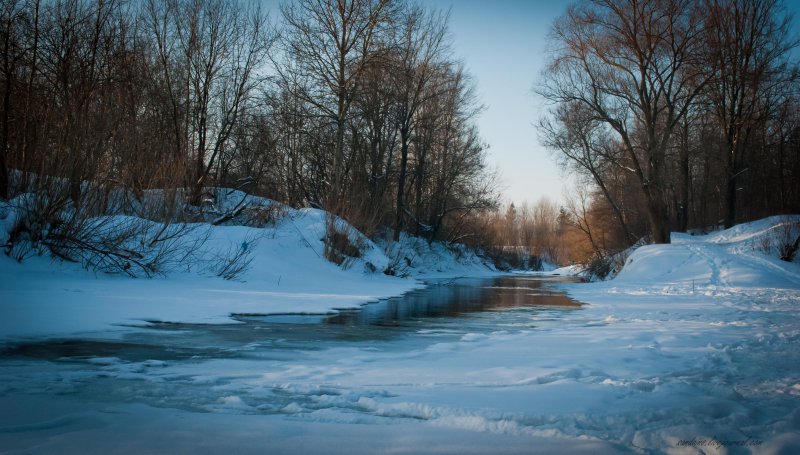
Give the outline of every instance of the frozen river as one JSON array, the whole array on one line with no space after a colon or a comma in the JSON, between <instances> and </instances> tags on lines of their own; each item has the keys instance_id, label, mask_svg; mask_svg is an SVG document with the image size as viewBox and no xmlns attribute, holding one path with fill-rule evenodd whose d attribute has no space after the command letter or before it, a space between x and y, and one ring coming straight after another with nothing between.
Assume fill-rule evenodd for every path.
<instances>
[{"instance_id":1,"label":"frozen river","mask_svg":"<svg viewBox=\"0 0 800 455\"><path fill-rule=\"evenodd\" d=\"M705 437L737 443L778 434L797 426L795 385L797 348L776 343L760 355L751 334L773 327L797 328L774 312L766 321L737 308L684 297L659 310L621 304L612 308L579 304L558 289L565 278L516 276L487 279L464 279L436 284L404 296L329 315L235 315L235 324L197 325L152 322L142 327L130 327L105 338L100 333L86 339L49 339L4 345L0 358L0 451L51 453L233 452L272 453L418 453L655 452L691 449L680 442ZM764 400L764 387L787 387L788 393Z\"/></svg>"},{"instance_id":2,"label":"frozen river","mask_svg":"<svg viewBox=\"0 0 800 455\"><path fill-rule=\"evenodd\" d=\"M299 363L315 357L315 376L334 377L342 370L340 352L371 353L374 361L384 356L428 351L443 343L460 342L465 336L477 339L499 331L533 330L559 323L565 312L580 310L581 306L550 285L555 282L575 280L565 278L501 277L490 279L463 279L441 282L403 296L366 305L359 310L344 310L336 314L322 315L283 314L277 315L235 314L236 324L190 324L149 322L142 330L131 330L106 339L94 333L90 339L47 339L8 345L0 353L0 365L10 368L35 364L45 370L69 372L82 378L69 392L74 398L87 402L135 402L194 411L214 408L221 402L229 401L234 388L249 389L250 374L234 378L225 377L225 368L209 367L209 374L221 376L212 381L198 380L195 375L162 374L162 368L195 370L222 363L236 364L239 373L247 371L257 375L296 371ZM253 399L248 413L284 413L286 406L313 405L308 400L319 397L304 390L297 394L280 384L273 394ZM60 376L54 384L41 383L41 387L56 389L64 382ZM251 400L244 394L239 397L243 403ZM40 383L50 375L33 378ZM129 374L118 374L121 369Z\"/></svg>"}]
</instances>

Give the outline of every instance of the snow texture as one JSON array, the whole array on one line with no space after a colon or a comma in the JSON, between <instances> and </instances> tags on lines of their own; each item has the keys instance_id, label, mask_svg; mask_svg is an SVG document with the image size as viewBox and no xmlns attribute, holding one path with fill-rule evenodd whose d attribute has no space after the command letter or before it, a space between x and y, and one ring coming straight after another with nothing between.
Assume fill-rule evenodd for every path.
<instances>
[{"instance_id":1,"label":"snow texture","mask_svg":"<svg viewBox=\"0 0 800 455\"><path fill-rule=\"evenodd\" d=\"M279 219L263 228L237 225L203 226L192 231L188 237L210 236L195 257L197 261L178 264L165 275L146 280L88 272L76 264L56 262L45 254L28 258L22 264L0 254L0 339L21 339L45 336L89 335L94 332L151 322L230 323L232 314L325 313L352 308L422 287L422 281L383 275L390 261L385 250L389 250L394 260L402 262L407 275L419 278L489 275L497 273L487 263L462 247L446 248L440 243L431 244L405 235L402 242L380 247L341 219L335 219L336 228L347 234L360 250L360 257L348 257L340 267L324 259L324 242L328 214L320 209L284 209ZM213 269L217 257L226 257L245 249L252 259L249 269L231 282L217 277ZM227 213L242 201L254 207L264 207L275 202L230 190L211 207L212 213ZM0 235L5 237L13 225L17 213L12 207L20 203L12 201L0 207ZM116 215L120 223L131 218L122 215Z\"/></svg>"},{"instance_id":2,"label":"snow texture","mask_svg":"<svg viewBox=\"0 0 800 455\"><path fill-rule=\"evenodd\" d=\"M135 340L151 340L141 327L126 335L127 353L38 360L34 354L0 359L0 448L7 453L219 453L574 453L765 454L800 453L800 266L777 260L764 239L800 217L768 219L703 236L673 235L673 244L639 247L614 281L559 285L584 306L578 309L520 307L429 321L417 329L384 327L370 340L327 339L323 325L305 345L290 337L292 330L241 341L227 328L157 326L162 340L185 348L138 349ZM409 290L417 282L336 267L317 258L322 213L302 210L259 241L259 253L243 284L189 274L149 280L90 275L40 258L25 264L2 261L2 338L12 347L21 340L95 336L109 347L113 324L150 319L223 324L230 312L326 311ZM215 242L241 241L247 228L227 227L215 231ZM438 274L438 262L389 253L386 258L406 257ZM486 271L468 261L456 274ZM408 240L403 248L433 254ZM210 354L192 357L190 346Z\"/></svg>"}]
</instances>

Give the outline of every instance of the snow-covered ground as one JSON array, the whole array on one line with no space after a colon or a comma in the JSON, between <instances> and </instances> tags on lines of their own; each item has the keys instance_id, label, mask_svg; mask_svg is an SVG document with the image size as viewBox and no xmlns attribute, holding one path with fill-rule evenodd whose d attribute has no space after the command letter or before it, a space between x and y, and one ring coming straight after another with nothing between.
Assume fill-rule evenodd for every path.
<instances>
[{"instance_id":1,"label":"snow-covered ground","mask_svg":"<svg viewBox=\"0 0 800 455\"><path fill-rule=\"evenodd\" d=\"M19 263L0 253L0 332L0 339L57 336L89 335L94 332L106 337L109 329L116 327L123 333L125 326L145 324L149 321L204 323L231 323L230 315L240 313L323 313L352 308L422 287L421 279L433 279L446 277L490 275L498 273L486 262L465 249L444 247L440 242L431 245L420 239L404 236L401 241L390 246L378 246L340 219L339 224L361 247L361 258L348 258L342 267L325 260L323 239L326 231L326 212L314 209L287 209L275 224L262 228L239 226L200 226L185 237L190 245L194 238L209 236L196 256L207 261L199 264L180 264L164 276L136 279L86 271L78 264L56 262L46 254L30 257ZM215 256L233 256L244 244L252 260L248 269L232 282L216 276L213 270ZM0 207L0 243L6 243L3 237L11 228L13 212ZM393 262L395 270L407 278L384 275L383 271ZM241 193L236 192L225 200L230 205L241 200ZM255 206L272 203L267 200L251 197Z\"/></svg>"},{"instance_id":2,"label":"snow-covered ground","mask_svg":"<svg viewBox=\"0 0 800 455\"><path fill-rule=\"evenodd\" d=\"M31 343L0 361L0 450L12 453L198 453L800 453L800 267L771 258L767 239L788 219L773 218L704 236L674 235L673 244L643 247L634 252L617 278L609 282L556 285L586 305L579 308L506 307L454 317L415 319L399 326L257 325L246 334L234 326L160 325L123 334L115 346L106 325L86 325L102 343L73 346L65 335L79 322L49 319L19 336L47 333L62 335L50 345ZM63 303L71 305L98 298L111 298L124 308L139 301L159 312L158 301L185 298L187 305L207 301L212 289L220 289L225 306L260 307L278 294L250 295L260 282L199 284L187 276L183 295L177 279L140 280L47 273L49 265L7 265L3 266L3 319L17 311L31 318L47 318L44 297L39 310L24 310L27 296L61 296L88 287L91 291ZM391 294L387 283L408 283L393 278L332 269L337 275L297 298L312 307L329 285L351 305L369 296ZM481 292L509 286L521 296L548 293L532 285L536 277L519 276L514 286L481 281L474 285ZM167 321L203 321L171 304ZM286 243L286 259L303 239L277 236L273 240ZM282 277L281 284L303 290L303 277ZM240 296L245 303L232 303L238 286L254 286ZM106 324L117 319L112 306L100 321ZM203 314L224 315L221 302ZM124 318L149 317L125 308ZM14 331L4 328L4 339L19 339ZM69 357L54 359L52 353L72 352Z\"/></svg>"}]
</instances>

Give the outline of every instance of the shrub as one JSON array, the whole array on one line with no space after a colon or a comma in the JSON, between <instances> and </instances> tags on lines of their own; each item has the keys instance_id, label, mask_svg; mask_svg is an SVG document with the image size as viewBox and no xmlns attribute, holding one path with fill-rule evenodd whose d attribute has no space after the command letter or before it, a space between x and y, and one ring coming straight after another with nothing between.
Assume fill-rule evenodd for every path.
<instances>
[{"instance_id":1,"label":"shrub","mask_svg":"<svg viewBox=\"0 0 800 455\"><path fill-rule=\"evenodd\" d=\"M328 214L326 217L326 231L323 239L324 245L324 256L327 260L345 268L349 267L349 260L361 257L363 245L357 231L353 227L334 215Z\"/></svg>"},{"instance_id":2,"label":"shrub","mask_svg":"<svg viewBox=\"0 0 800 455\"><path fill-rule=\"evenodd\" d=\"M215 275L227 280L238 280L244 272L248 270L254 258L255 247L258 243L259 237L251 234L243 241L237 245L233 245L225 252L220 254L216 254L213 262L212 269Z\"/></svg>"},{"instance_id":3,"label":"shrub","mask_svg":"<svg viewBox=\"0 0 800 455\"><path fill-rule=\"evenodd\" d=\"M8 206L14 213L13 222L8 230L5 253L20 262L33 254L49 253L53 256L65 261L79 263L88 270L110 273L123 273L133 277L158 274L182 263L192 263L188 260L193 257L207 238L207 233L199 232L197 225L173 224L168 220L157 222L126 215L103 215L108 202L107 194L90 189L83 192L77 204L65 193L63 186L57 182L32 193L25 193L12 200Z\"/></svg>"}]
</instances>

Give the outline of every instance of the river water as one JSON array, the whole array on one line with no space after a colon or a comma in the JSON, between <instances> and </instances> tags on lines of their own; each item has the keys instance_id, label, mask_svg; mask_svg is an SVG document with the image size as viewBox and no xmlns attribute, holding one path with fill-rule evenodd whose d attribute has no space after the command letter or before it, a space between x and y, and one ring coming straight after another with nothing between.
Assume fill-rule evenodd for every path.
<instances>
[{"instance_id":1,"label":"river water","mask_svg":"<svg viewBox=\"0 0 800 455\"><path fill-rule=\"evenodd\" d=\"M462 278L431 283L428 287L397 297L365 305L358 310L344 310L324 315L284 314L263 315L253 314L237 314L232 317L238 323L209 325L153 322L144 328L125 335L121 340L75 339L49 340L12 346L0 351L0 358L15 358L26 357L60 362L87 361L98 358L114 358L130 362L149 360L171 361L222 358L241 358L271 357L270 351L293 350L319 350L328 347L378 343L391 350L393 342L397 348L407 349L425 342L426 334L437 333L436 342L470 333L490 332L515 328L532 328L557 323L563 311L580 309L581 305L552 286L560 282L573 282L575 278L525 276L521 275L492 278Z\"/></svg>"},{"instance_id":2,"label":"river water","mask_svg":"<svg viewBox=\"0 0 800 455\"><path fill-rule=\"evenodd\" d=\"M755 291L713 299L701 294L654 295L636 290L626 293L609 292L589 305L579 304L560 291L561 277L510 276L440 282L396 298L326 315L233 315L232 323L207 325L154 322L73 339L45 339L0 346L0 453L517 453L664 453L696 438L742 441L754 439L799 449L798 426L797 298ZM579 286L569 286L577 295L590 295Z\"/></svg>"},{"instance_id":3,"label":"river water","mask_svg":"<svg viewBox=\"0 0 800 455\"><path fill-rule=\"evenodd\" d=\"M505 331L533 330L558 323L565 312L580 311L581 306L552 285L571 278L519 276L505 276L494 278L458 279L438 282L403 296L365 305L360 310L347 310L325 315L257 315L249 314L233 315L237 323L206 325L156 322L107 340L94 336L90 339L54 339L7 346L0 353L0 365L26 367L34 360L42 368L61 373L35 377L38 387L74 395L83 400L134 402L192 410L203 409L230 394L238 387L245 387L240 380L221 379L218 363L236 361L238 369L259 373L291 370L310 356L316 356L315 369L340 369L337 351L378 352L382 355L421 352L441 343L457 342L467 334L472 337ZM260 412L276 412L302 397L282 392L259 404ZM197 381L198 371L205 377L214 379ZM227 383L227 388L208 387ZM168 366L170 374L157 367ZM28 382L19 388L30 388Z\"/></svg>"},{"instance_id":4,"label":"river water","mask_svg":"<svg viewBox=\"0 0 800 455\"><path fill-rule=\"evenodd\" d=\"M453 452L461 453L465 438L481 435L478 442L491 449L510 435L527 435L529 404L513 395L530 389L531 361L529 348L510 350L502 347L503 339L539 331L549 332L585 308L558 290L557 284L572 278L519 276L441 281L399 297L325 315L233 315L234 323L209 325L151 322L105 338L97 333L86 339L51 339L4 346L0 356L0 445L27 453L102 451L141 452L193 452L222 443L219 434L231 434L246 428L248 433L229 443L232 449L255 443L246 453L297 453L296 442L306 450L327 452L327 439L334 438L344 451L363 451L369 448L355 443L359 437L371 437L386 449L398 447L387 438L414 432L421 440L398 444L414 454L432 442L450 444ZM527 452L529 440L520 438L521 452ZM152 439L165 431L175 439ZM543 381L549 383L561 377L549 375ZM138 431L147 435L145 439L130 436ZM288 435L304 434L294 443ZM215 427L210 434L196 428Z\"/></svg>"}]
</instances>

